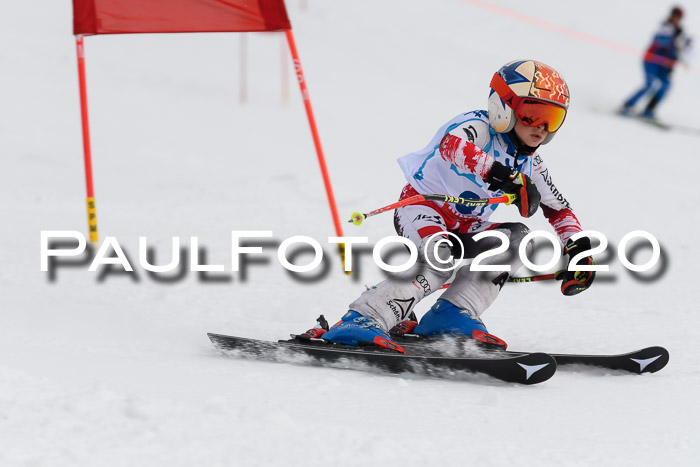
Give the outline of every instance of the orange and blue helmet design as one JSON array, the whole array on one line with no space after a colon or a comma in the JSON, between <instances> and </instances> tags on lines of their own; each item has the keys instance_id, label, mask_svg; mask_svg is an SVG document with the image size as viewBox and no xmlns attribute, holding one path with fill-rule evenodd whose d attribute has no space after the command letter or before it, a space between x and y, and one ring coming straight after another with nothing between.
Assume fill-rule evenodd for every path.
<instances>
[{"instance_id":1,"label":"orange and blue helmet design","mask_svg":"<svg viewBox=\"0 0 700 467\"><path fill-rule=\"evenodd\" d=\"M532 60L515 60L505 65L494 74L491 83L491 89L489 97L489 121L494 130L500 133L505 133L511 131L515 125L516 119L527 125L532 126L546 123L548 134L542 144L549 142L561 126L566 115L570 99L569 89L564 79L557 71L545 64Z\"/></svg>"}]
</instances>

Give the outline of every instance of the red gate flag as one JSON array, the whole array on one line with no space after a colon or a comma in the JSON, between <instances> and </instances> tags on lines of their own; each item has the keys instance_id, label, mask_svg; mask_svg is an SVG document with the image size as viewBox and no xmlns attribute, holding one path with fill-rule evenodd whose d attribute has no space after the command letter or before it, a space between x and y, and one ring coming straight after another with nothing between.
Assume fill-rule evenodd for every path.
<instances>
[{"instance_id":1,"label":"red gate flag","mask_svg":"<svg viewBox=\"0 0 700 467\"><path fill-rule=\"evenodd\" d=\"M218 32L245 32L289 30L291 27L283 0L73 0L74 22L74 35L145 33Z\"/></svg>"},{"instance_id":2,"label":"red gate flag","mask_svg":"<svg viewBox=\"0 0 700 467\"><path fill-rule=\"evenodd\" d=\"M243 32L284 31L291 51L311 130L337 236L344 237L315 121L311 107L310 98L293 37L291 27L283 0L73 0L74 28L77 50L84 152L87 192L88 217L91 243L98 241L97 220L93 185L88 116L83 36L106 34L207 32ZM345 266L344 244L339 242L339 250Z\"/></svg>"}]
</instances>

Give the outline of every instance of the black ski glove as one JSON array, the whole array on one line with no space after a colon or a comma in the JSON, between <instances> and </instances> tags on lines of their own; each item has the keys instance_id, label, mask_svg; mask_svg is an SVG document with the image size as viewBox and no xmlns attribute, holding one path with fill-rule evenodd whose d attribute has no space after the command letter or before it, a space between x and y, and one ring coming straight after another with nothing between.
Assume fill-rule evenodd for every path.
<instances>
[{"instance_id":1,"label":"black ski glove","mask_svg":"<svg viewBox=\"0 0 700 467\"><path fill-rule=\"evenodd\" d=\"M485 180L490 184L488 189L492 191L501 190L507 193L519 195L514 203L519 209L521 216L526 217L530 217L535 214L540 204L541 196L532 180L527 176L496 161L495 161Z\"/></svg>"},{"instance_id":2,"label":"black ski glove","mask_svg":"<svg viewBox=\"0 0 700 467\"><path fill-rule=\"evenodd\" d=\"M591 249L591 240L587 237L581 237L574 242L570 238L564 248L564 253L569 256L569 259L566 270L555 278L562 281L561 290L563 294L568 296L575 295L589 288L593 282L595 275L595 271L568 271L568 265L575 256L581 252ZM578 260L577 265L592 265L595 263L590 255Z\"/></svg>"}]
</instances>

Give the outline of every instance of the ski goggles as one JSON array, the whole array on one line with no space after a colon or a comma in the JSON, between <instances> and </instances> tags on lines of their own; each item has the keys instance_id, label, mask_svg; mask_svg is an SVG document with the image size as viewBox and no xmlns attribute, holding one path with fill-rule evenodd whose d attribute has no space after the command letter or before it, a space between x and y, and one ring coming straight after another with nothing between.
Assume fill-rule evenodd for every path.
<instances>
[{"instance_id":1,"label":"ski goggles","mask_svg":"<svg viewBox=\"0 0 700 467\"><path fill-rule=\"evenodd\" d=\"M517 96L501 77L497 72L490 83L491 88L495 90L503 101L513 110L516 117L524 126L535 127L546 123L547 133L555 133L561 126L566 116L567 110L563 106L535 98L523 97Z\"/></svg>"}]
</instances>

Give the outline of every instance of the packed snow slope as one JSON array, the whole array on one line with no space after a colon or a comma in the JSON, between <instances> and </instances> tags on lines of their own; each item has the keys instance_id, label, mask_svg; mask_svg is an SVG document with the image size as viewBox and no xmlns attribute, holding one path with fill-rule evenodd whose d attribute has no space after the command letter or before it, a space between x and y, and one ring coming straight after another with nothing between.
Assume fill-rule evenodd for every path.
<instances>
[{"instance_id":1,"label":"packed snow slope","mask_svg":"<svg viewBox=\"0 0 700 467\"><path fill-rule=\"evenodd\" d=\"M610 244L598 261L611 265L590 290L576 297L562 297L556 284L510 284L484 316L487 327L516 350L617 353L655 344L668 347L672 360L663 372L642 377L560 371L552 380L534 387L518 387L489 380L451 381L307 367L225 358L212 349L206 331L274 340L307 329L321 312L334 321L363 289L385 277L366 252L355 260L359 271L346 277L327 237L335 235L301 99L287 58L284 78L291 82L285 92L281 72L282 34L249 34L248 102L240 103L239 34L132 35L88 37L86 47L95 180L100 235L115 237L134 266L133 274L104 266L91 273L85 261L40 272L40 231L86 229L84 174L71 2L44 1L3 3L0 9L0 149L3 163L0 185L0 464L68 466L319 465L694 465L698 454L698 295L696 281L698 212L697 137L615 117L611 112L642 83L641 58L624 50L642 50L671 5L669 1L499 2L500 6L561 27L557 30L484 7L485 2L452 0L288 1L288 7L310 90L341 217L394 202L405 182L394 159L424 146L441 124L460 112L485 107L490 76L513 58L534 58L554 66L567 78L573 98L568 118L555 140L541 150L558 186L572 204L585 228L605 233ZM180 237L189 252L189 237L198 237L202 264L224 265L224 272L149 275L138 263L138 237L147 236L157 264L169 262L172 237ZM329 270L316 280L296 281L277 262L276 243L295 235L308 235L323 243ZM659 107L659 118L700 128L697 61L692 69L678 68L669 98ZM623 268L615 252L622 236L636 229L651 232L663 246L662 265L639 278ZM231 272L231 230L272 230L274 236L243 275ZM345 235L368 236L372 244L393 232L390 213L356 226L344 224ZM684 24L690 34L700 35L700 14L689 6ZM503 207L497 219L519 221L515 208ZM552 230L540 214L527 222L534 229ZM643 264L651 253L644 246L630 257ZM433 297L417 307L420 315L435 301Z\"/></svg>"}]
</instances>

